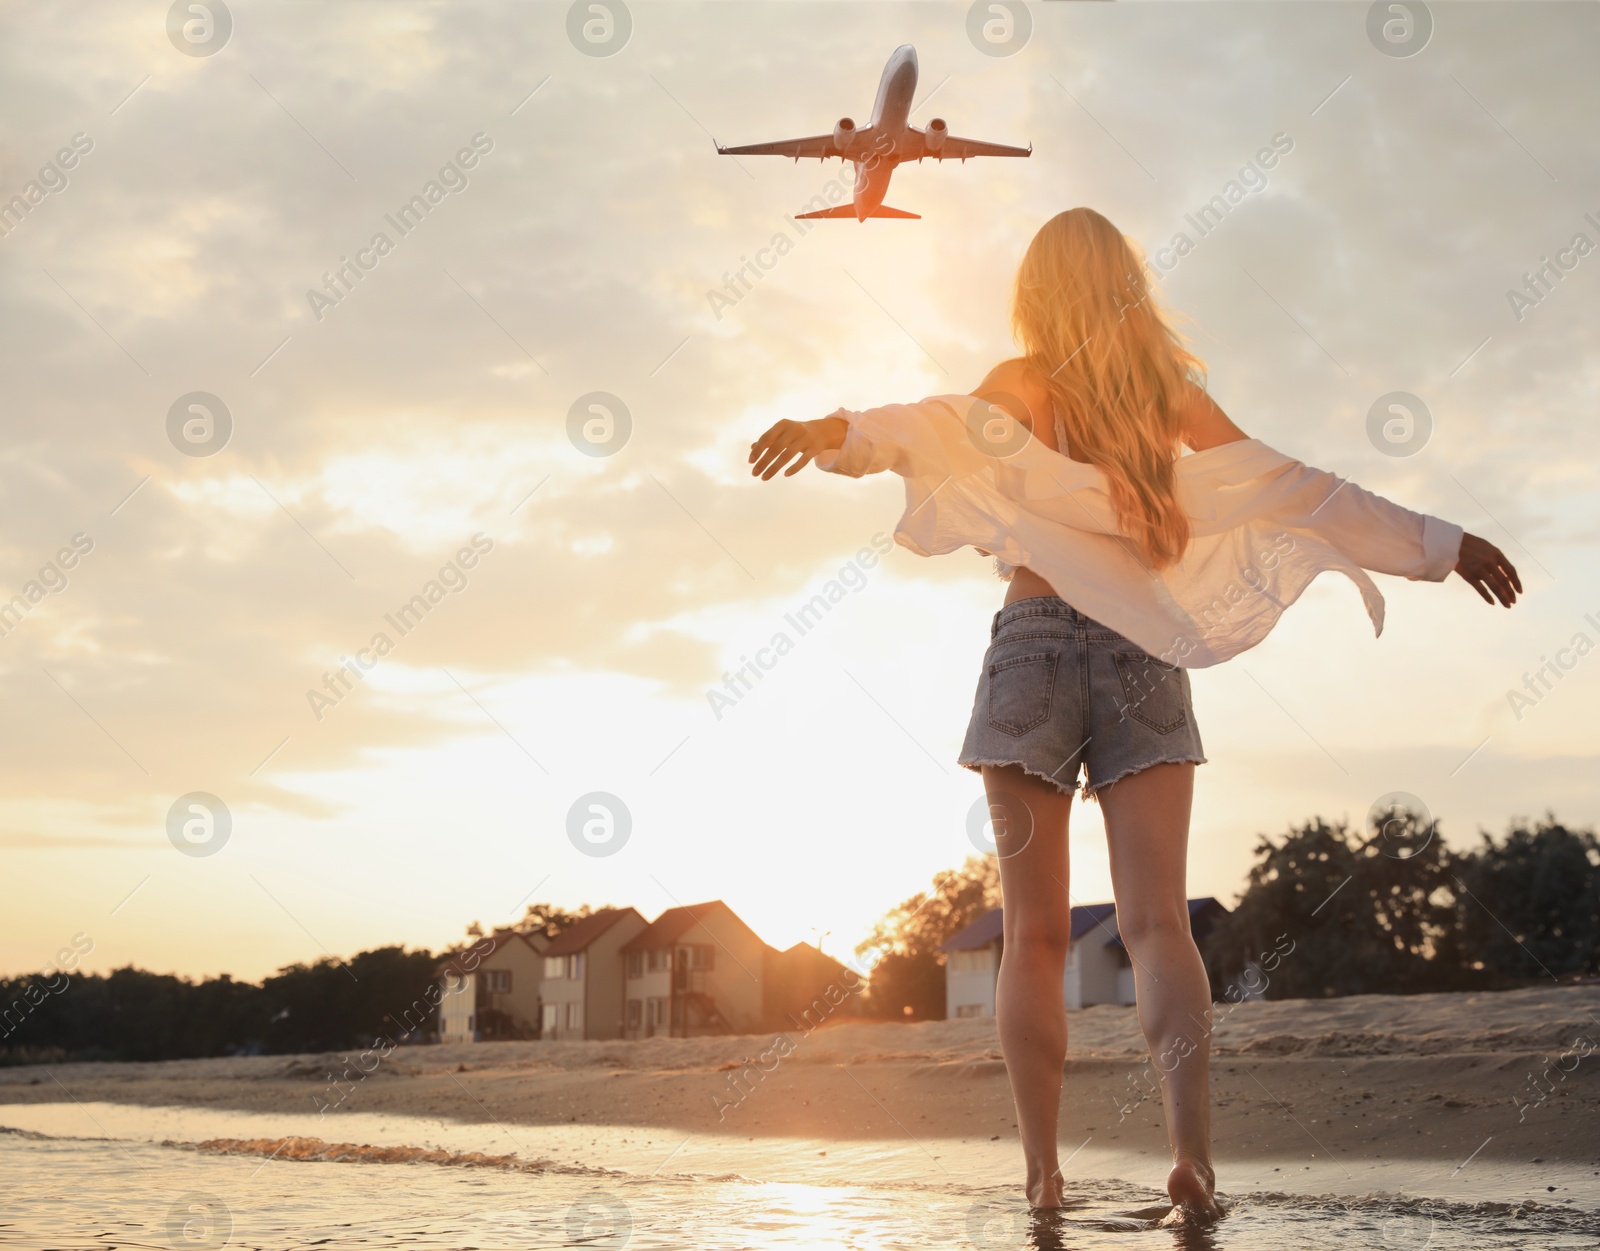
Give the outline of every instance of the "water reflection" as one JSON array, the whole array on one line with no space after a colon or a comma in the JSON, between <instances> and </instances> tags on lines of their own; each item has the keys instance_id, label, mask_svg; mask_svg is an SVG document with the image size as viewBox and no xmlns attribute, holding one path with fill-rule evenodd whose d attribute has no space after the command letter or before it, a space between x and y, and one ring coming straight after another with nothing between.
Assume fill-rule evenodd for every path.
<instances>
[{"instance_id":1,"label":"water reflection","mask_svg":"<svg viewBox=\"0 0 1600 1251\"><path fill-rule=\"evenodd\" d=\"M1351 1247L1428 1251L1545 1251L1600 1242L1600 1218L1536 1204L1445 1204L1392 1198L1318 1199L1279 1194L1241 1195L1225 1220L1210 1228L1166 1224L1171 1209L1153 1192L1114 1181L1082 1183L1060 1211L1030 1211L1005 1188L861 1180L855 1184L765 1183L737 1177L656 1176L581 1167L469 1162L461 1155L431 1159L394 1152L349 1156L345 1162L287 1157L264 1138L256 1154L225 1154L140 1142L51 1138L0 1132L0 1176L7 1180L0 1215L0 1246L9 1251L74 1251L94 1247L211 1247L242 1251L278 1251L297 1246L368 1251L533 1251L577 1247L598 1251L788 1251L924 1251L952 1247L991 1251L1105 1251L1123 1246L1154 1251L1346 1251Z\"/></svg>"},{"instance_id":2,"label":"water reflection","mask_svg":"<svg viewBox=\"0 0 1600 1251\"><path fill-rule=\"evenodd\" d=\"M1097 1210L1096 1202L1085 1197L1067 1199L1059 1209L1030 1209L1018 1202L996 1200L974 1203L968 1208L965 1221L966 1242L976 1251L1076 1251L1080 1248L1104 1246L1107 1240L1094 1235L1163 1231L1172 1235L1174 1251L1220 1251L1220 1225L1202 1226L1175 1219L1171 1206L1165 1204L1117 1213Z\"/></svg>"}]
</instances>

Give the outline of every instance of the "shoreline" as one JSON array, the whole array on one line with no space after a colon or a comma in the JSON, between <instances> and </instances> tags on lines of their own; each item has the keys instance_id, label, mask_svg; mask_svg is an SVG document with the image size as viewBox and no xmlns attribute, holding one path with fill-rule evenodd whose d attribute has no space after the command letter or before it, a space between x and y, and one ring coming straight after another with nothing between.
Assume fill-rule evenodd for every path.
<instances>
[{"instance_id":1,"label":"shoreline","mask_svg":"<svg viewBox=\"0 0 1600 1251\"><path fill-rule=\"evenodd\" d=\"M325 1119L223 1110L94 1103L0 1105L0 1132L45 1138L138 1141L204 1154L365 1165L423 1163L595 1176L597 1182L647 1179L737 1181L765 1184L940 1191L1003 1204L1020 1201L1020 1153L1014 1139L816 1138L693 1134L639 1127L441 1121L404 1115L357 1114ZM1218 1193L1230 1199L1333 1198L1352 1200L1393 1199L1464 1206L1533 1204L1600 1216L1600 1189L1592 1162L1545 1160L1537 1164L1479 1154L1466 1168L1450 1158L1415 1154L1373 1158L1237 1156L1218 1150ZM1062 1150L1069 1193L1088 1194L1114 1186L1142 1188L1153 1203L1162 1197L1168 1162L1164 1144L1148 1149L1101 1147L1092 1142Z\"/></svg>"},{"instance_id":2,"label":"shoreline","mask_svg":"<svg viewBox=\"0 0 1600 1251\"><path fill-rule=\"evenodd\" d=\"M337 1054L0 1068L0 1125L57 1133L76 1105L100 1109L108 1130L167 1125L154 1140L318 1138L327 1143L430 1146L658 1175L661 1169L839 1184L879 1174L906 1182L1013 1187L1022 1171L1010 1093L992 1018L916 1023L839 1022L802 1035L764 1072L772 1035L575 1043L509 1042L402 1047L358 1081L329 1083L346 1061ZM1537 1202L1595 1212L1600 1206L1600 1058L1572 1051L1574 1037L1600 1038L1600 986L1568 986L1479 994L1248 1003L1231 1010L1215 1034L1212 1070L1214 1155L1221 1190L1351 1195L1395 1192L1459 1201ZM1167 1150L1159 1099L1148 1099L1148 1065L1132 1008L1102 1007L1071 1013L1072 1053L1066 1065L1060 1137L1069 1179L1116 1178L1158 1191L1165 1181ZM1529 1076L1550 1073L1542 1100ZM68 1136L99 1136L82 1124ZM1552 1064L1566 1047L1568 1070Z\"/></svg>"}]
</instances>

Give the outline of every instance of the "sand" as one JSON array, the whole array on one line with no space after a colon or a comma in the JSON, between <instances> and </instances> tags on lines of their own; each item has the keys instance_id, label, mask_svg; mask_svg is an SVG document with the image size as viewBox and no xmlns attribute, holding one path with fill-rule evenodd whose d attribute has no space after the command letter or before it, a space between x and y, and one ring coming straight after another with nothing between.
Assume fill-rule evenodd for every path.
<instances>
[{"instance_id":1,"label":"sand","mask_svg":"<svg viewBox=\"0 0 1600 1251\"><path fill-rule=\"evenodd\" d=\"M250 1113L246 1142L271 1141L262 1125L336 1144L377 1140L346 1131L408 1117L436 1118L463 1128L456 1148L498 1153L531 1141L537 1155L588 1166L636 1168L672 1149L673 1168L733 1169L760 1161L770 1177L803 1158L808 1178L837 1166L859 1169L896 1152L911 1171L955 1169L1001 1181L1019 1165L1011 1100L992 1018L910 1024L846 1022L786 1035L573 1043L485 1043L398 1049L382 1060L341 1055L245 1057L135 1064L92 1063L0 1069L0 1104L81 1102ZM1600 984L1467 995L1379 996L1221 1005L1213 1039L1214 1140L1221 1187L1346 1192L1386 1189L1600 1204ZM1154 1083L1132 1008L1098 1007L1069 1014L1071 1038L1060 1137L1076 1169L1148 1183L1164 1171L1165 1143L1159 1100L1142 1097Z\"/></svg>"}]
</instances>

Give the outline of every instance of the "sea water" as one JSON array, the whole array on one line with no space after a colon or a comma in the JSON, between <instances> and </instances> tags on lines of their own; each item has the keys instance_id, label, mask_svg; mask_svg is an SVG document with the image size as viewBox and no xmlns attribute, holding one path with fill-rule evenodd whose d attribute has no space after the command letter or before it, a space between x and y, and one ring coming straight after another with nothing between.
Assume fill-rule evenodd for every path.
<instances>
[{"instance_id":1,"label":"sea water","mask_svg":"<svg viewBox=\"0 0 1600 1251\"><path fill-rule=\"evenodd\" d=\"M1228 1217L1206 1231L1163 1225L1169 1209L1162 1194L1122 1182L1074 1180L1064 1210L1045 1218L1028 1213L1013 1188L891 1178L806 1183L727 1173L708 1175L675 1171L670 1158L653 1172L596 1167L441 1147L437 1135L412 1148L398 1142L345 1148L340 1159L297 1157L327 1153L326 1143L299 1137L152 1141L164 1128L157 1108L112 1117L108 1104L77 1109L114 1130L91 1138L9 1127L0 1132L0 1247L29 1251L122 1248L346 1249L439 1248L478 1251L572 1247L600 1249L851 1249L1172 1247L1273 1251L1390 1248L1424 1251L1491 1248L1548 1249L1600 1246L1600 1216L1553 1205L1451 1202L1368 1195L1314 1198L1275 1192L1236 1193ZM0 1106L0 1123L50 1123L40 1108ZM249 1133L249 1115L212 1112L212 1125L234 1119Z\"/></svg>"}]
</instances>

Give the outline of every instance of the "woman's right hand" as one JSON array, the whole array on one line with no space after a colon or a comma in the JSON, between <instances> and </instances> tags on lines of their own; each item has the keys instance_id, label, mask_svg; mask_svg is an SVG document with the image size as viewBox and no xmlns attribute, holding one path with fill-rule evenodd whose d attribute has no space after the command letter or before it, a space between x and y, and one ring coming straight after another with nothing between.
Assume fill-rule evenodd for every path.
<instances>
[{"instance_id":1,"label":"woman's right hand","mask_svg":"<svg viewBox=\"0 0 1600 1251\"><path fill-rule=\"evenodd\" d=\"M834 415L807 422L783 420L776 423L760 436L751 446L749 462L753 464L752 474L768 481L790 461L795 461L785 472L785 476L792 476L822 452L842 448L848 428L847 419Z\"/></svg>"},{"instance_id":2,"label":"woman's right hand","mask_svg":"<svg viewBox=\"0 0 1600 1251\"><path fill-rule=\"evenodd\" d=\"M1473 534L1464 533L1454 571L1468 581L1486 602L1492 604L1497 600L1504 606L1511 607L1522 588L1517 572L1502 552L1491 543Z\"/></svg>"}]
</instances>

